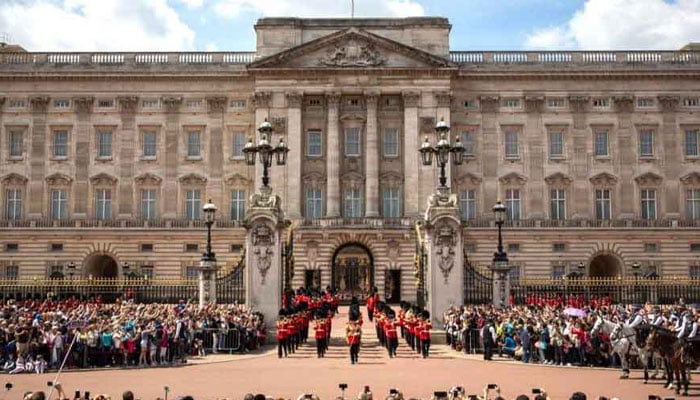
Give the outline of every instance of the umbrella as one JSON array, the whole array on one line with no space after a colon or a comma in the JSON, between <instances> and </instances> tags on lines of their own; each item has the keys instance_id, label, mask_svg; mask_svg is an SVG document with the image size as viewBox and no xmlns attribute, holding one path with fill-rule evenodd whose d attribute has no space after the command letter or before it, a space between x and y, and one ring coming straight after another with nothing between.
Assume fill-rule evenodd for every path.
<instances>
[{"instance_id":1,"label":"umbrella","mask_svg":"<svg viewBox=\"0 0 700 400\"><path fill-rule=\"evenodd\" d=\"M581 309L570 307L569 307L564 310L564 314L571 316L583 318L587 315L586 311L585 311Z\"/></svg>"}]
</instances>

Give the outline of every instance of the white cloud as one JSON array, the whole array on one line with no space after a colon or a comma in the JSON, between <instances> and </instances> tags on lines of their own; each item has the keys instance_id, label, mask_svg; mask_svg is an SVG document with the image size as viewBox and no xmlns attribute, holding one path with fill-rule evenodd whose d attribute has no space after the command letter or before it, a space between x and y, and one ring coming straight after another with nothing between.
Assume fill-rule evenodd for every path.
<instances>
[{"instance_id":1,"label":"white cloud","mask_svg":"<svg viewBox=\"0 0 700 400\"><path fill-rule=\"evenodd\" d=\"M205 0L177 0L184 4L189 8L191 9L195 9L200 7L203 5L204 1Z\"/></svg>"},{"instance_id":2,"label":"white cloud","mask_svg":"<svg viewBox=\"0 0 700 400\"><path fill-rule=\"evenodd\" d=\"M0 26L10 34L15 42L31 51L115 51L119 50L142 51L165 51L188 50L193 48L195 33L183 22L175 11L163 0L6 0L0 10Z\"/></svg>"},{"instance_id":3,"label":"white cloud","mask_svg":"<svg viewBox=\"0 0 700 400\"><path fill-rule=\"evenodd\" d=\"M214 6L214 10L219 16L227 18L234 18L242 13L249 12L265 16L276 17L351 17L351 0L219 0ZM355 17L396 17L419 16L425 15L425 9L415 0L355 0Z\"/></svg>"},{"instance_id":4,"label":"white cloud","mask_svg":"<svg viewBox=\"0 0 700 400\"><path fill-rule=\"evenodd\" d=\"M700 42L700 0L679 0L672 2L661 0L587 0L582 9L578 10L566 24L535 30L526 37L525 45L530 48L556 49L560 48L599 49L677 49L692 41Z\"/></svg>"}]
</instances>

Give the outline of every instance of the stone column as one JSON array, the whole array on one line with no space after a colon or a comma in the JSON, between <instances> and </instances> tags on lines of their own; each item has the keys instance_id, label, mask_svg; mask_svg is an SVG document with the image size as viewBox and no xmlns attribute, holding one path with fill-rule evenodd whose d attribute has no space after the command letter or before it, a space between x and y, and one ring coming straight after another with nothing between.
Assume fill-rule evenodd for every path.
<instances>
[{"instance_id":1,"label":"stone column","mask_svg":"<svg viewBox=\"0 0 700 400\"><path fill-rule=\"evenodd\" d=\"M217 303L216 280L217 262L214 260L201 260L198 271L198 281L199 285L198 300L199 310L203 309L207 303Z\"/></svg>"},{"instance_id":2,"label":"stone column","mask_svg":"<svg viewBox=\"0 0 700 400\"><path fill-rule=\"evenodd\" d=\"M165 174L163 195L164 195L163 203L164 209L163 218L177 218L178 214L178 206L177 202L178 196L178 166L180 162L179 141L180 143L180 127L179 108L182 102L182 97L167 97L162 100L166 110L165 139Z\"/></svg>"},{"instance_id":3,"label":"stone column","mask_svg":"<svg viewBox=\"0 0 700 400\"><path fill-rule=\"evenodd\" d=\"M225 111L228 104L228 97L221 95L206 97L207 104L208 108L209 130L208 169L207 190L206 188L207 198L212 198L214 202L220 204L228 204L228 196L222 192L224 153L223 149L225 125Z\"/></svg>"},{"instance_id":4,"label":"stone column","mask_svg":"<svg viewBox=\"0 0 700 400\"><path fill-rule=\"evenodd\" d=\"M483 179L484 205L490 205L496 203L499 196L498 189L498 165L501 164L502 154L499 145L502 141L499 138L500 133L498 129L497 120L497 115L501 99L497 96L483 95L479 97L481 114L483 141ZM488 211L491 206L487 206L484 211Z\"/></svg>"},{"instance_id":5,"label":"stone column","mask_svg":"<svg viewBox=\"0 0 700 400\"><path fill-rule=\"evenodd\" d=\"M682 146L677 146L678 139L677 111L680 100L678 96L668 95L662 95L658 97L662 112L662 124L660 129L661 143L663 143L663 148L664 156L663 161L665 168L666 175L662 185L665 197L662 198L659 192L659 196L664 202L666 213L665 217L659 213L659 218L676 219L680 219L682 215L682 208L679 209L680 202L679 195L680 192L679 181L675 179L668 179L668 177L680 177L683 157L683 151ZM683 131L680 135L685 135Z\"/></svg>"},{"instance_id":6,"label":"stone column","mask_svg":"<svg viewBox=\"0 0 700 400\"><path fill-rule=\"evenodd\" d=\"M254 144L258 145L260 138L260 133L257 131L258 127L267 119L270 123L270 109L272 102L272 92L256 92L253 101L255 108L255 123L253 139ZM256 156L254 181L253 188L254 188L258 185L262 185L263 167L259 160L259 156ZM271 141L271 138L267 139Z\"/></svg>"},{"instance_id":7,"label":"stone column","mask_svg":"<svg viewBox=\"0 0 700 400\"><path fill-rule=\"evenodd\" d=\"M407 91L402 93L404 106L404 147L403 151L404 165L404 183L418 184L420 180L420 155L418 151L421 142L419 133L418 108L420 100L420 92ZM418 188L404 185L403 189L404 201L404 216L417 216L422 211L419 207L420 200Z\"/></svg>"},{"instance_id":8,"label":"stone column","mask_svg":"<svg viewBox=\"0 0 700 400\"><path fill-rule=\"evenodd\" d=\"M614 98L614 105L618 120L618 130L617 128L619 156L616 161L616 170L619 171L619 186L614 194L619 194L618 199L613 198L613 209L619 210L618 219L634 219L636 215L635 212L635 183L633 179L636 169L638 153L635 138L636 132L632 122L631 116L634 110L634 97L630 95L628 96L619 96Z\"/></svg>"},{"instance_id":9,"label":"stone column","mask_svg":"<svg viewBox=\"0 0 700 400\"><path fill-rule=\"evenodd\" d=\"M577 218L586 219L591 218L589 206L594 200L589 188L588 173L589 175L589 159L592 153L589 149L589 145L593 140L588 131L587 114L591 99L587 96L570 96L569 101L573 122L572 132L573 144L571 171L573 183L570 195L570 199L567 203L571 218Z\"/></svg>"},{"instance_id":10,"label":"stone column","mask_svg":"<svg viewBox=\"0 0 700 400\"><path fill-rule=\"evenodd\" d=\"M263 314L267 328L273 330L281 303L281 296L283 281L282 256L283 232L286 226L280 205L281 199L277 196L267 196L256 194L251 197L251 205L246 214L246 270L246 305Z\"/></svg>"},{"instance_id":11,"label":"stone column","mask_svg":"<svg viewBox=\"0 0 700 400\"><path fill-rule=\"evenodd\" d=\"M527 218L535 218L540 219L545 217L546 201L548 197L544 186L544 167L546 155L545 147L547 131L543 133L541 114L545 99L543 95L525 95L526 116L525 135L524 141L529 145L528 157L526 161L529 170L528 189L529 195L526 197L530 200L525 209L528 213Z\"/></svg>"},{"instance_id":12,"label":"stone column","mask_svg":"<svg viewBox=\"0 0 700 400\"><path fill-rule=\"evenodd\" d=\"M428 294L426 307L434 321L437 321L447 308L453 305L463 304L464 299L463 240L457 197L454 193L443 196L434 193L430 198L424 221L425 231L425 245L428 258L426 279L425 286Z\"/></svg>"},{"instance_id":13,"label":"stone column","mask_svg":"<svg viewBox=\"0 0 700 400\"><path fill-rule=\"evenodd\" d=\"M44 190L45 184L44 180L46 175L45 166L47 156L46 151L48 147L46 142L48 134L47 123L47 111L50 99L49 97L39 96L30 98L31 115L32 117L31 140L27 137L23 137L24 143L31 143L31 147L25 154L29 158L30 174L28 195L29 205L26 218L33 219L41 218L44 207ZM69 215L72 215L72 211L69 206ZM74 198L69 198L70 202Z\"/></svg>"},{"instance_id":14,"label":"stone column","mask_svg":"<svg viewBox=\"0 0 700 400\"><path fill-rule=\"evenodd\" d=\"M379 95L377 92L365 92L367 111L365 161L365 172L366 176L365 193L365 217L379 217L379 163L378 134L377 107Z\"/></svg>"},{"instance_id":15,"label":"stone column","mask_svg":"<svg viewBox=\"0 0 700 400\"><path fill-rule=\"evenodd\" d=\"M327 105L327 120L328 124L327 131L328 142L326 155L327 159L326 171L327 175L326 196L326 217L340 217L340 190L339 173L341 152L339 126L339 109L340 93L330 93L326 95Z\"/></svg>"},{"instance_id":16,"label":"stone column","mask_svg":"<svg viewBox=\"0 0 700 400\"><path fill-rule=\"evenodd\" d=\"M121 129L117 136L120 144L119 148L120 152L118 160L119 164L118 170L119 174L118 188L119 196L118 218L123 219L128 219L133 217L135 213L138 214L138 210L134 206L134 165L136 161L135 153L136 151L135 145L139 143L135 120L136 107L121 107Z\"/></svg>"},{"instance_id":17,"label":"stone column","mask_svg":"<svg viewBox=\"0 0 700 400\"><path fill-rule=\"evenodd\" d=\"M302 159L304 152L303 145L302 118L301 105L302 107L303 94L299 92L289 92L286 94L287 102L288 144L289 150L286 169L286 182L287 186L285 202L285 208L288 216L292 219L299 219L302 217L301 212L301 206L302 202L301 198L302 184L301 180L302 170Z\"/></svg>"},{"instance_id":18,"label":"stone column","mask_svg":"<svg viewBox=\"0 0 700 400\"><path fill-rule=\"evenodd\" d=\"M492 302L493 306L497 308L504 308L509 305L510 291L511 288L510 283L510 274L511 266L506 262L502 264L498 264L494 263L491 268L492 270L492 279L493 283Z\"/></svg>"},{"instance_id":19,"label":"stone column","mask_svg":"<svg viewBox=\"0 0 700 400\"><path fill-rule=\"evenodd\" d=\"M444 120L448 126L451 126L451 104L452 94L449 92L434 92L435 101L437 106L436 111L436 125L440 120ZM448 187L452 187L453 165L451 158L445 168L447 183ZM450 144L454 145L456 141L456 138L459 133L451 130L448 135L448 139ZM434 140L439 140L436 136Z\"/></svg>"},{"instance_id":20,"label":"stone column","mask_svg":"<svg viewBox=\"0 0 700 400\"><path fill-rule=\"evenodd\" d=\"M72 141L75 141L75 186L73 191L74 199L74 203L73 218L80 219L86 219L88 214L89 185L90 149L90 119L94 104L94 97L79 97L73 99L77 116L77 122Z\"/></svg>"}]
</instances>

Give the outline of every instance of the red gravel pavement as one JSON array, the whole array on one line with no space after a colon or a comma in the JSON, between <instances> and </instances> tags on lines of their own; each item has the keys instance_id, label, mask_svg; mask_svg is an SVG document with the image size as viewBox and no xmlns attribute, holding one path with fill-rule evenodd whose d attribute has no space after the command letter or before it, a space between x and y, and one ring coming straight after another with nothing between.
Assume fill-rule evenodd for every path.
<instances>
[{"instance_id":1,"label":"red gravel pavement","mask_svg":"<svg viewBox=\"0 0 700 400\"><path fill-rule=\"evenodd\" d=\"M646 400L649 394L657 394L663 398L672 397L672 392L663 388L661 380L645 385L638 379L618 380L619 371L570 367L551 367L499 361L488 362L464 358L444 346L435 346L430 359L422 359L401 341L397 358L390 359L383 348L379 347L371 324L365 321L359 364L351 365L347 348L343 340L346 315L342 313L334 319L332 344L325 359L317 359L313 340L285 359L278 359L275 350L261 356L233 357L232 361L187 366L179 368L119 369L65 373L59 378L70 397L75 390L109 394L117 400L125 389L133 390L138 398L153 399L164 396L163 386L170 386L169 399L190 393L196 400L222 398L242 399L246 393L262 393L273 396L295 399L302 393L317 393L322 400L332 399L340 395L338 383L347 383L349 387L346 396L354 399L364 386L369 384L377 399L384 399L390 388L395 387L402 391L407 399L411 397L429 398L433 392L458 385L465 387L467 394L480 394L487 383L499 384L505 397L510 400L521 394L530 394L533 387L545 388L552 399L568 399L573 391L583 391L593 400L599 395L614 396L624 400ZM1 379L14 384L14 388L3 399L19 399L24 391L45 388L47 380L53 379L54 374L5 375ZM691 395L700 396L700 387L691 384ZM639 373L633 373L633 377L639 377Z\"/></svg>"}]
</instances>

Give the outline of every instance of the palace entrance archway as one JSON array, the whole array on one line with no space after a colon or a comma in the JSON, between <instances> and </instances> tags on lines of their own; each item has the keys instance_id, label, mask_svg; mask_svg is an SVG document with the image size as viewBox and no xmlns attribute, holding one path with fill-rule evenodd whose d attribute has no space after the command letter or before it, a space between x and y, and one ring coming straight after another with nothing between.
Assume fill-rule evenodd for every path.
<instances>
[{"instance_id":1,"label":"palace entrance archway","mask_svg":"<svg viewBox=\"0 0 700 400\"><path fill-rule=\"evenodd\" d=\"M374 286L374 269L373 258L370 251L363 245L356 243L348 243L338 248L333 256L332 263L332 286L336 289L343 300L349 300L354 296L360 299L366 297Z\"/></svg>"},{"instance_id":2,"label":"palace entrance archway","mask_svg":"<svg viewBox=\"0 0 700 400\"><path fill-rule=\"evenodd\" d=\"M607 253L596 255L591 259L588 271L588 275L591 277L615 277L623 274L622 262L617 256Z\"/></svg>"},{"instance_id":3,"label":"palace entrance archway","mask_svg":"<svg viewBox=\"0 0 700 400\"><path fill-rule=\"evenodd\" d=\"M117 278L119 275L119 268L115 259L108 255L102 254L95 254L88 257L85 261L84 273L86 277L92 276L94 278Z\"/></svg>"}]
</instances>

